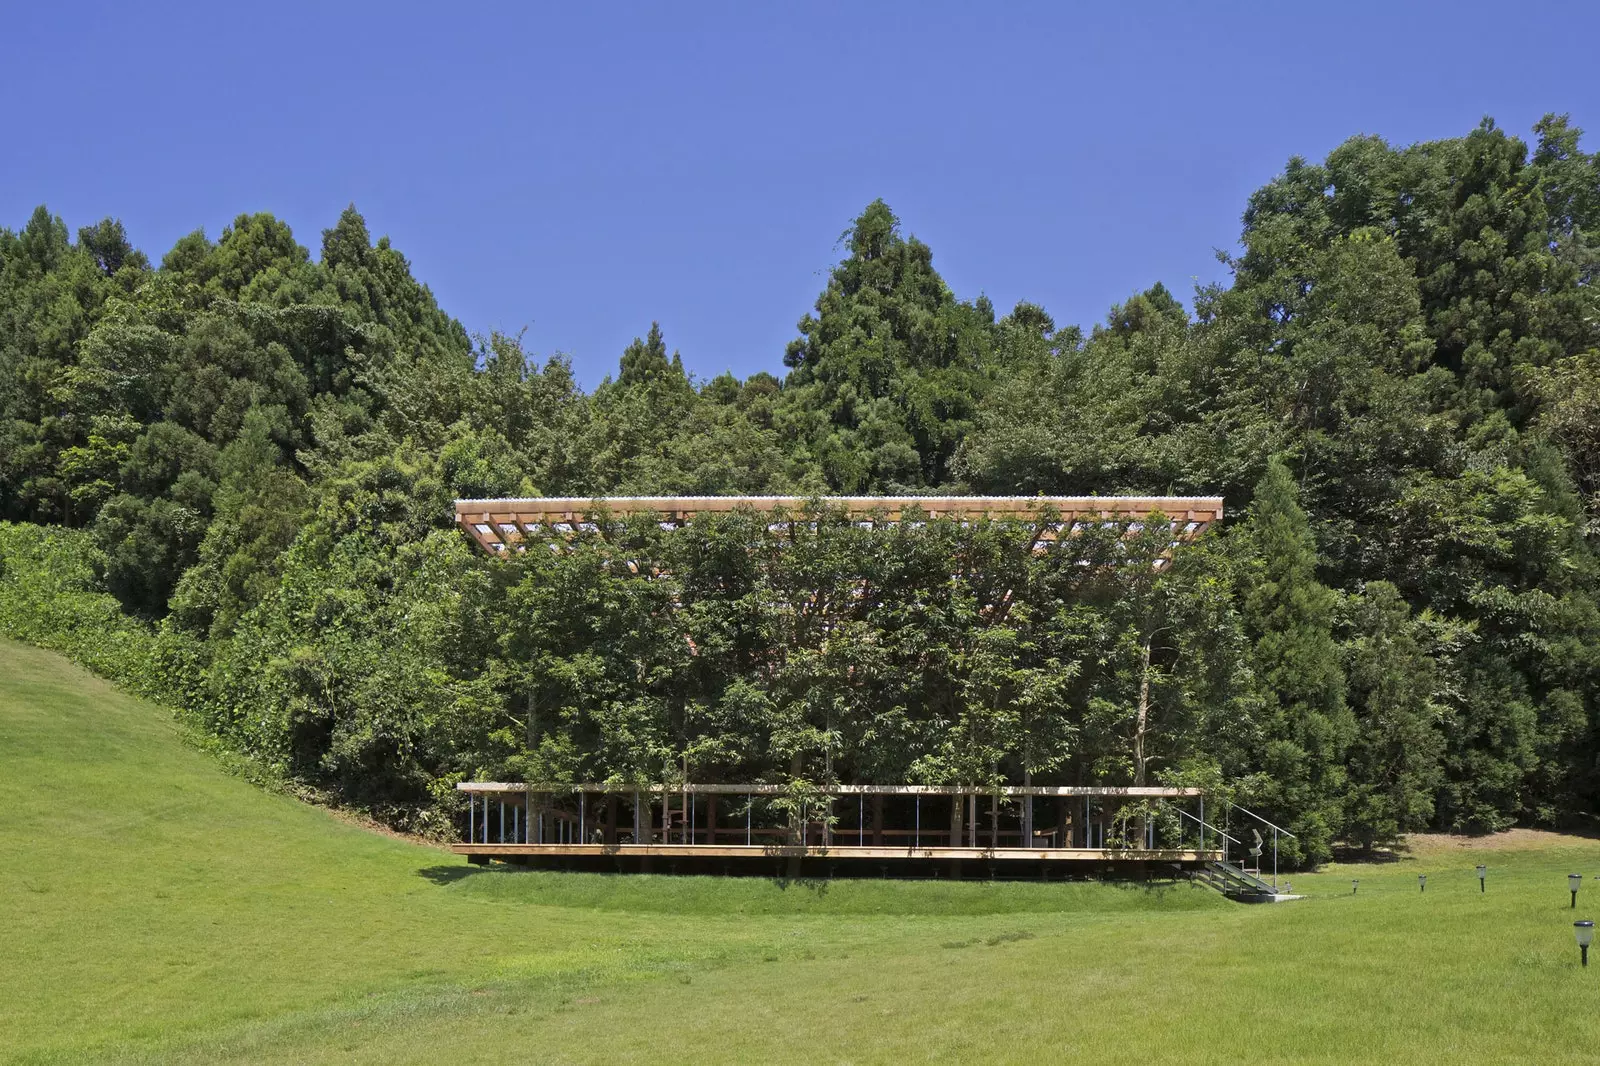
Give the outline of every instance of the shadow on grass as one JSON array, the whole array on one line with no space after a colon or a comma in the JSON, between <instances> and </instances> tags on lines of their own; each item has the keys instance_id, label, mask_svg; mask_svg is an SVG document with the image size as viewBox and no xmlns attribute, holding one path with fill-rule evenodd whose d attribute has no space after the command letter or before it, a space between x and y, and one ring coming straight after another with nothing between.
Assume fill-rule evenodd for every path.
<instances>
[{"instance_id":1,"label":"shadow on grass","mask_svg":"<svg viewBox=\"0 0 1600 1066\"><path fill-rule=\"evenodd\" d=\"M437 865L418 869L418 875L436 885L448 886L485 872L486 868L469 865Z\"/></svg>"},{"instance_id":2,"label":"shadow on grass","mask_svg":"<svg viewBox=\"0 0 1600 1066\"><path fill-rule=\"evenodd\" d=\"M1410 847L1403 842L1390 847L1376 847L1369 849L1356 845L1335 845L1332 849L1332 861L1341 864L1392 864L1411 858ZM1313 870L1301 872L1317 872Z\"/></svg>"},{"instance_id":3,"label":"shadow on grass","mask_svg":"<svg viewBox=\"0 0 1600 1066\"><path fill-rule=\"evenodd\" d=\"M645 874L630 874L607 871L540 871L514 866L436 865L419 869L416 874L435 885L447 887L480 875L491 874L532 874L537 873L561 875L571 873L575 882L584 879L612 880L636 878L647 882L658 879L663 884L688 876L701 880L708 879L708 875ZM826 897L834 881L828 878L740 877L740 881L768 883L783 892L791 889L804 890L819 898Z\"/></svg>"}]
</instances>

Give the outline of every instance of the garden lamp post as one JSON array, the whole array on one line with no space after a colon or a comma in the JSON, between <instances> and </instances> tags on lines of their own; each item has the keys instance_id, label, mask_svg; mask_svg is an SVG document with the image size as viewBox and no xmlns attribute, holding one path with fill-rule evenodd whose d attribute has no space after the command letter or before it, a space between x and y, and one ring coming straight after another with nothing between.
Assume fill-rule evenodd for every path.
<instances>
[{"instance_id":1,"label":"garden lamp post","mask_svg":"<svg viewBox=\"0 0 1600 1066\"><path fill-rule=\"evenodd\" d=\"M1425 892L1427 878L1426 874L1418 874L1419 892Z\"/></svg>"},{"instance_id":2,"label":"garden lamp post","mask_svg":"<svg viewBox=\"0 0 1600 1066\"><path fill-rule=\"evenodd\" d=\"M1352 895L1357 894L1359 886L1359 879L1352 879Z\"/></svg>"},{"instance_id":3,"label":"garden lamp post","mask_svg":"<svg viewBox=\"0 0 1600 1066\"><path fill-rule=\"evenodd\" d=\"M1477 877L1480 882L1480 893L1482 894L1485 890L1486 865L1480 863L1476 868Z\"/></svg>"},{"instance_id":4,"label":"garden lamp post","mask_svg":"<svg viewBox=\"0 0 1600 1066\"><path fill-rule=\"evenodd\" d=\"M1568 875L1569 891L1571 895L1571 908L1575 910L1576 900L1576 895L1581 887L1583 876L1577 873Z\"/></svg>"},{"instance_id":5,"label":"garden lamp post","mask_svg":"<svg viewBox=\"0 0 1600 1066\"><path fill-rule=\"evenodd\" d=\"M1586 967L1588 950L1594 935L1594 922L1590 920L1581 920L1574 923L1575 935L1581 954L1582 966Z\"/></svg>"}]
</instances>

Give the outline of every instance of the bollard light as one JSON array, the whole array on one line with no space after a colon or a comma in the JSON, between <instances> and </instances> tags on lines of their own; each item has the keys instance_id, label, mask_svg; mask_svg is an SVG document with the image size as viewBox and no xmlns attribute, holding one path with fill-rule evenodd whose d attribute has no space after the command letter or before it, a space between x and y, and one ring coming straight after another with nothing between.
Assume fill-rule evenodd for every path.
<instances>
[{"instance_id":1,"label":"bollard light","mask_svg":"<svg viewBox=\"0 0 1600 1066\"><path fill-rule=\"evenodd\" d=\"M1357 894L1359 886L1359 879L1352 879L1352 895Z\"/></svg>"},{"instance_id":2,"label":"bollard light","mask_svg":"<svg viewBox=\"0 0 1600 1066\"><path fill-rule=\"evenodd\" d=\"M1569 891L1571 895L1571 908L1575 910L1576 900L1576 896L1581 886L1583 878L1581 874L1574 873L1568 875L1569 887Z\"/></svg>"},{"instance_id":3,"label":"bollard light","mask_svg":"<svg viewBox=\"0 0 1600 1066\"><path fill-rule=\"evenodd\" d=\"M1476 868L1477 877L1480 882L1480 893L1485 892L1486 865L1480 863Z\"/></svg>"},{"instance_id":4,"label":"bollard light","mask_svg":"<svg viewBox=\"0 0 1600 1066\"><path fill-rule=\"evenodd\" d=\"M1425 892L1427 875L1423 874L1418 874L1419 892Z\"/></svg>"},{"instance_id":5,"label":"bollard light","mask_svg":"<svg viewBox=\"0 0 1600 1066\"><path fill-rule=\"evenodd\" d=\"M1594 923L1590 920L1581 920L1574 923L1575 935L1581 954L1582 966L1587 967L1587 954L1594 935Z\"/></svg>"}]
</instances>

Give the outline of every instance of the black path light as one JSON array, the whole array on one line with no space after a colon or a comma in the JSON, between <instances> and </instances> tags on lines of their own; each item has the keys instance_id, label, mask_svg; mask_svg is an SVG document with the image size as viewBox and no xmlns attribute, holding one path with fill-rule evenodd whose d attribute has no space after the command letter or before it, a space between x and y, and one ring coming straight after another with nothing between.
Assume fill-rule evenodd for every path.
<instances>
[{"instance_id":1,"label":"black path light","mask_svg":"<svg viewBox=\"0 0 1600 1066\"><path fill-rule=\"evenodd\" d=\"M1574 873L1568 875L1569 889L1571 896L1571 908L1575 910L1576 900L1576 896L1581 886L1583 878L1581 874Z\"/></svg>"},{"instance_id":2,"label":"black path light","mask_svg":"<svg viewBox=\"0 0 1600 1066\"><path fill-rule=\"evenodd\" d=\"M1476 867L1476 874L1480 884L1480 891L1481 895L1485 891L1486 865L1479 863Z\"/></svg>"},{"instance_id":3,"label":"black path light","mask_svg":"<svg viewBox=\"0 0 1600 1066\"><path fill-rule=\"evenodd\" d=\"M1594 922L1590 920L1581 920L1574 923L1575 935L1581 954L1582 966L1586 967L1588 951L1594 935Z\"/></svg>"},{"instance_id":4,"label":"black path light","mask_svg":"<svg viewBox=\"0 0 1600 1066\"><path fill-rule=\"evenodd\" d=\"M1352 895L1357 894L1359 886L1359 879L1352 879Z\"/></svg>"},{"instance_id":5,"label":"black path light","mask_svg":"<svg viewBox=\"0 0 1600 1066\"><path fill-rule=\"evenodd\" d=\"M1419 892L1425 892L1427 878L1427 874L1418 874Z\"/></svg>"}]
</instances>

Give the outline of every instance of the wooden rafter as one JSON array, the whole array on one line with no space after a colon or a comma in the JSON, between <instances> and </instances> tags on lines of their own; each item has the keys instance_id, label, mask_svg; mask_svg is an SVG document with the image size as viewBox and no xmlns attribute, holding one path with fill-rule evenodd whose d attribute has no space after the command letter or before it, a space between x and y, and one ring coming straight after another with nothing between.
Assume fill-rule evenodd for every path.
<instances>
[{"instance_id":1,"label":"wooden rafter","mask_svg":"<svg viewBox=\"0 0 1600 1066\"><path fill-rule=\"evenodd\" d=\"M896 523L908 509L918 508L930 519L1038 521L1053 510L1057 520L1038 534L1035 542L1055 540L1090 522L1141 522L1157 512L1172 521L1174 541L1191 541L1224 516L1221 497L1043 496L861 496L812 498L796 496L679 496L675 497L572 497L517 499L465 499L455 501L456 523L490 554L506 555L536 541L553 544L577 534L599 531L597 519L645 514L655 516L667 528L675 528L702 515L744 510L759 514L774 512L797 513L816 502L843 510L851 520Z\"/></svg>"}]
</instances>

